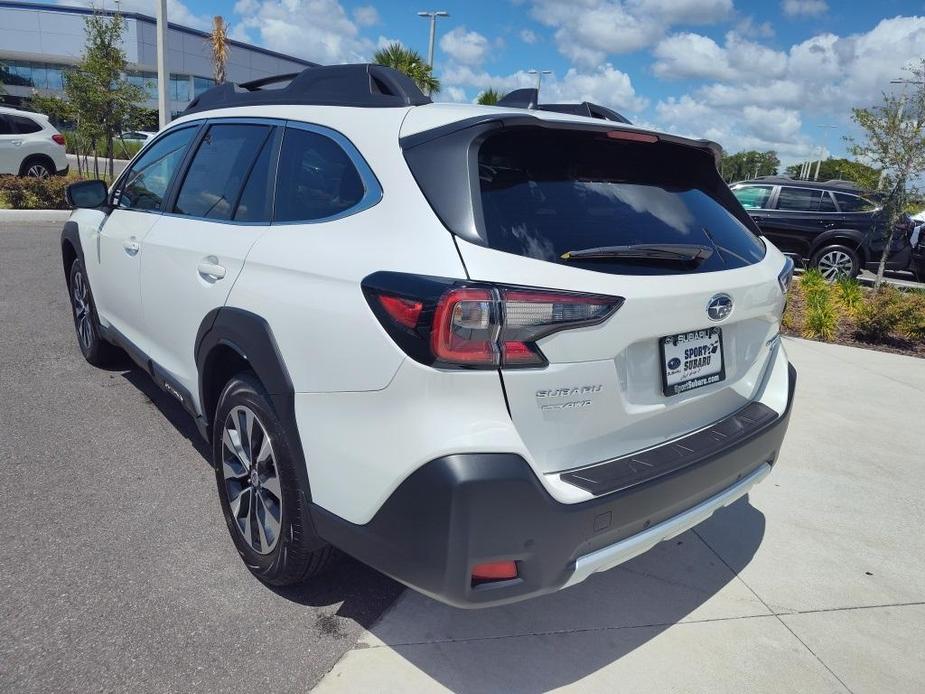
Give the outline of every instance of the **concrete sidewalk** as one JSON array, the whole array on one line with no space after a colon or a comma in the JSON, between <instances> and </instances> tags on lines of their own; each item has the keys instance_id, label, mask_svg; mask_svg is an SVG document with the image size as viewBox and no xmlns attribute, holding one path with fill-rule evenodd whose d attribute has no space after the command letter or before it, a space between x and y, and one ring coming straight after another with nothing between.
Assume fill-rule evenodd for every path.
<instances>
[{"instance_id":1,"label":"concrete sidewalk","mask_svg":"<svg viewBox=\"0 0 925 694\"><path fill-rule=\"evenodd\" d=\"M689 532L624 565L557 594L511 606L479 611L453 610L409 590L320 683L317 692L376 691L539 692L563 687L573 691L682 692L925 692L925 402L925 360L787 338L786 347L799 372L797 399L778 469L750 495Z\"/></svg>"}]
</instances>

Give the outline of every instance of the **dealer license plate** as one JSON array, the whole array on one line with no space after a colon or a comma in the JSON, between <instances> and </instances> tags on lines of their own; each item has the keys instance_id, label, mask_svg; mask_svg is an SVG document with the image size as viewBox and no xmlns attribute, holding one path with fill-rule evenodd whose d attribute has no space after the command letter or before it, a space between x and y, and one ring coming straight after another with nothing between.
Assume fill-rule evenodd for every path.
<instances>
[{"instance_id":1,"label":"dealer license plate","mask_svg":"<svg viewBox=\"0 0 925 694\"><path fill-rule=\"evenodd\" d=\"M660 338L660 349L663 383L663 391L666 396L673 396L722 381L725 377L721 328L714 327L706 329L682 333Z\"/></svg>"}]
</instances>

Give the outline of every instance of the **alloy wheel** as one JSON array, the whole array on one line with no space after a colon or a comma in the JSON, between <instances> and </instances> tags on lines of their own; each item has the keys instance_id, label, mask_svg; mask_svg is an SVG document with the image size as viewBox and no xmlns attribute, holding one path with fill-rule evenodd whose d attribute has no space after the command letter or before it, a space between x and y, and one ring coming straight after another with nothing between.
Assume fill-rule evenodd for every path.
<instances>
[{"instance_id":1,"label":"alloy wheel","mask_svg":"<svg viewBox=\"0 0 925 694\"><path fill-rule=\"evenodd\" d=\"M47 167L43 164L31 164L26 171L26 175L30 177L43 178L49 177L50 173Z\"/></svg>"},{"instance_id":2,"label":"alloy wheel","mask_svg":"<svg viewBox=\"0 0 925 694\"><path fill-rule=\"evenodd\" d=\"M93 333L92 328L89 295L87 284L82 272L75 272L72 284L72 296L76 328L81 345L85 352L92 347Z\"/></svg>"},{"instance_id":3,"label":"alloy wheel","mask_svg":"<svg viewBox=\"0 0 925 694\"><path fill-rule=\"evenodd\" d=\"M850 276L853 269L853 262L850 256L846 253L840 250L831 250L820 257L817 264L818 268L821 273L827 280L832 281L841 276Z\"/></svg>"},{"instance_id":4,"label":"alloy wheel","mask_svg":"<svg viewBox=\"0 0 925 694\"><path fill-rule=\"evenodd\" d=\"M253 411L245 406L236 406L228 414L225 420L222 436L222 468L228 503L236 528L251 549L260 554L269 554L277 544L281 530L283 504L278 470L271 442L266 430Z\"/></svg>"}]
</instances>

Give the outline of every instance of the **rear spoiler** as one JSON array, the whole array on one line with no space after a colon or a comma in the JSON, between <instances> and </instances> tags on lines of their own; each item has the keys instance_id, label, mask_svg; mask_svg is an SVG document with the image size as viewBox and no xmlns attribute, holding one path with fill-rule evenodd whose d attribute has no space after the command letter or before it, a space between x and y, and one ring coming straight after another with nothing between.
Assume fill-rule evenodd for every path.
<instances>
[{"instance_id":1,"label":"rear spoiler","mask_svg":"<svg viewBox=\"0 0 925 694\"><path fill-rule=\"evenodd\" d=\"M499 100L496 105L501 107L518 108L556 112L629 124L631 122L621 114L606 107L586 101L572 104L538 104L538 90L533 88L515 90L509 93Z\"/></svg>"},{"instance_id":2,"label":"rear spoiler","mask_svg":"<svg viewBox=\"0 0 925 694\"><path fill-rule=\"evenodd\" d=\"M711 140L687 138L634 127L621 127L631 124L606 121L598 122L558 120L549 120L532 114L502 111L498 113L485 114L453 122L401 137L398 142L403 151L431 141L470 128L482 126L485 130L493 128L527 126L607 133L613 131L642 134L655 136L659 140L707 151L714 159L718 168L723 150L719 144Z\"/></svg>"}]
</instances>

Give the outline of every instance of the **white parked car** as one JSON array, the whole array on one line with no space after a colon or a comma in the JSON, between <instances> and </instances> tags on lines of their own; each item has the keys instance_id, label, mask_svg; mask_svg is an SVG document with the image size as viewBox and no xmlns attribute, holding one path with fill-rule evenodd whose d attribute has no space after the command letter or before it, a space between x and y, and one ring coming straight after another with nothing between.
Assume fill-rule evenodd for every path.
<instances>
[{"instance_id":1,"label":"white parked car","mask_svg":"<svg viewBox=\"0 0 925 694\"><path fill-rule=\"evenodd\" d=\"M69 167L65 149L65 139L51 123L46 115L0 106L0 175L5 174L40 177L67 173Z\"/></svg>"},{"instance_id":2,"label":"white parked car","mask_svg":"<svg viewBox=\"0 0 925 694\"><path fill-rule=\"evenodd\" d=\"M128 131L120 134L119 138L126 141L140 142L144 143L153 138L157 133L146 131Z\"/></svg>"},{"instance_id":3,"label":"white parked car","mask_svg":"<svg viewBox=\"0 0 925 694\"><path fill-rule=\"evenodd\" d=\"M270 584L292 584L320 571L335 546L427 595L454 605L476 607L515 601L573 585L691 527L748 492L778 461L796 383L778 334L793 266L756 228L716 171L717 146L620 123L538 109L431 103L405 76L378 65L311 67L282 88L223 85L202 95L148 145L108 192L101 182L77 183L67 193L76 209L62 232L63 259L80 349L91 364L103 364L117 344L192 415L212 450L219 497L232 539L251 572Z\"/></svg>"}]
</instances>

